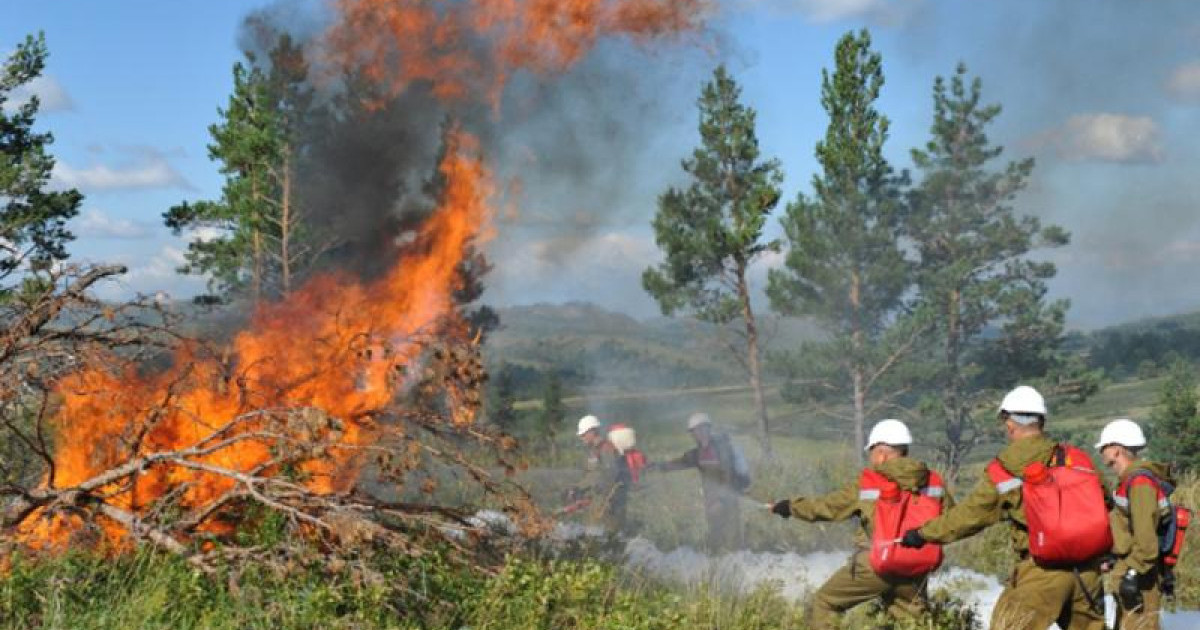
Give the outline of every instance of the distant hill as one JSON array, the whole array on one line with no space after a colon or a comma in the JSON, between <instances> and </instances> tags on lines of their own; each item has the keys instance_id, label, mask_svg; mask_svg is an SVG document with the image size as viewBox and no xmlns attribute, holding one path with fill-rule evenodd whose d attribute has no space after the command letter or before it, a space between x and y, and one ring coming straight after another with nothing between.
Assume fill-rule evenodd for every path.
<instances>
[{"instance_id":1,"label":"distant hill","mask_svg":"<svg viewBox=\"0 0 1200 630\"><path fill-rule=\"evenodd\" d=\"M1143 319L1116 325L1086 333L1074 333L1070 340L1072 347L1079 348L1092 366L1104 368L1110 375L1152 377L1164 367L1178 359L1200 362L1200 311L1169 316Z\"/></svg>"},{"instance_id":2,"label":"distant hill","mask_svg":"<svg viewBox=\"0 0 1200 630\"><path fill-rule=\"evenodd\" d=\"M641 320L584 301L560 304L539 304L499 309L502 327L491 335L485 349L489 366L493 373L503 364L516 371L519 389L538 390L542 372L557 370L571 388L639 390L704 386L745 382L745 373L728 348L728 344L737 341L733 331L687 318L657 318ZM765 347L792 347L803 339L815 338L817 334L813 326L768 315L762 318Z\"/></svg>"}]
</instances>

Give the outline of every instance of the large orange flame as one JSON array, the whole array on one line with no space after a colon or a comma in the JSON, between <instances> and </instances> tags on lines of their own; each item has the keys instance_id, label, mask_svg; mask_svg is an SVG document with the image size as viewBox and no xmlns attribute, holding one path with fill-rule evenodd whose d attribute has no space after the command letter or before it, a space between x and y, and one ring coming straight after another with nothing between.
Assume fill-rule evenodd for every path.
<instances>
[{"instance_id":1,"label":"large orange flame","mask_svg":"<svg viewBox=\"0 0 1200 630\"><path fill-rule=\"evenodd\" d=\"M487 234L493 184L473 136L458 130L449 135L448 150L440 166L446 184L438 208L385 276L365 284L339 273L316 277L282 302L259 307L247 329L237 335L222 360L196 346L182 346L168 370L148 374L137 365L91 367L66 378L58 387L63 403L56 418L57 450L47 485L70 489L135 456L212 444L215 432L232 419L264 410L309 408L320 410L311 426L299 421L282 429L247 421L239 431L336 432L339 445L370 445L380 436L372 415L395 399L401 373L424 347L415 341L454 317L453 293L464 248ZM414 82L427 82L437 97L447 100L481 99L495 106L513 72L560 73L581 59L603 36L615 34L644 38L696 29L705 0L335 0L340 16L325 41L329 58L398 94ZM204 505L229 491L237 482L203 467L243 472L254 470L272 459L272 440L242 440L196 458L200 466L150 466L131 483L107 488L106 503L138 516L168 495L186 509ZM358 477L363 463L354 448L325 452L304 461L303 482L317 492L343 491ZM21 534L32 545L65 543L76 522L69 517L27 519ZM124 534L114 522L107 532L115 542Z\"/></svg>"},{"instance_id":2,"label":"large orange flame","mask_svg":"<svg viewBox=\"0 0 1200 630\"><path fill-rule=\"evenodd\" d=\"M72 488L125 461L130 455L179 450L205 443L226 421L255 410L314 408L337 420L338 444L349 445L370 444L376 436L371 416L396 396L398 367L411 363L422 347L416 341L436 331L453 313L452 297L464 248L478 237L490 217L491 177L477 155L476 140L462 132L453 132L440 170L446 182L442 203L388 274L366 285L336 273L315 278L285 302L261 306L248 329L236 336L227 361L212 359L191 346L182 347L168 371L143 376L135 366L89 368L66 378L59 387L64 402L55 422L59 443L50 484L60 488ZM176 500L183 506L205 505L235 485L230 477L177 466L148 468L131 487L113 488L105 502L137 515L172 489L185 489ZM306 464L307 485L318 492L345 491L358 475L363 459L348 449L324 454ZM247 473L270 459L270 440L246 440L197 459L203 463ZM62 542L69 529L62 520L31 519L32 528L24 533L31 544ZM292 426L291 431L313 431L311 426Z\"/></svg>"},{"instance_id":3,"label":"large orange flame","mask_svg":"<svg viewBox=\"0 0 1200 630\"><path fill-rule=\"evenodd\" d=\"M578 62L603 36L624 34L638 39L697 30L708 3L704 0L440 0L336 0L342 19L330 35L330 55L339 66L356 68L397 94L413 82L429 82L436 96L449 100L484 97L495 107L504 87L514 71L525 70L540 74L562 72Z\"/></svg>"}]
</instances>

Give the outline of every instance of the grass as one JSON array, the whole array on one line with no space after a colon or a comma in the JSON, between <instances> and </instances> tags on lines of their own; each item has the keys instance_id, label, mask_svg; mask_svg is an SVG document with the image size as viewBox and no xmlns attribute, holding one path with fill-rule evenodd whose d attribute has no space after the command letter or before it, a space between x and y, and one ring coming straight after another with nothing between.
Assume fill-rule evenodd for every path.
<instances>
[{"instance_id":1,"label":"grass","mask_svg":"<svg viewBox=\"0 0 1200 630\"><path fill-rule=\"evenodd\" d=\"M767 585L747 593L732 593L706 584L681 588L658 583L597 560L510 555L491 575L447 563L437 553L420 558L373 557L369 561L382 578L367 582L345 571L331 571L326 567L301 567L284 574L244 567L236 585L225 575L210 577L195 572L182 560L144 550L115 558L78 554L36 561L14 556L7 576L0 581L0 629L123 630L131 628L173 630L279 629L392 630L666 630L689 628L732 630L807 630L804 603L788 602ZM935 595L932 613L919 624L898 624L895 630L976 630L973 613L943 593ZM876 627L877 613L868 607L850 618L848 628Z\"/></svg>"},{"instance_id":2,"label":"grass","mask_svg":"<svg viewBox=\"0 0 1200 630\"><path fill-rule=\"evenodd\" d=\"M453 566L436 555L420 558L369 556L376 579L319 566L295 567L286 574L245 566L235 588L229 580L200 575L179 560L143 550L113 559L78 553L52 559L11 558L9 572L0 582L0 629L33 628L114 630L118 628L185 629L282 628L487 630L717 628L724 630L805 629L805 602L786 602L768 585L750 593L732 593L712 584L693 586L668 585L591 556L553 557L537 552L508 557L489 575ZM612 397L568 402L572 420L586 411L638 427L640 447L655 461L673 457L693 445L683 425L692 410L705 410L732 434L758 469L745 512L747 542L753 550L802 552L849 549L855 523L817 525L784 520L754 508L752 502L827 492L855 479L855 457L843 435L815 430L801 413L772 394L768 402L776 422L775 461L765 466L759 451L749 392L739 389L705 388L643 396ZM630 501L631 516L641 524L641 534L664 550L683 545L699 547L705 531L696 472L650 475ZM1143 416L1157 393L1157 381L1116 383L1083 405L1064 409L1053 421L1075 435L1086 436L1117 415ZM526 452L527 469L517 475L544 507L559 506L561 491L577 480L583 453L571 430L562 431L554 458L540 445ZM1006 529L1001 525L948 548L948 563L1004 578L1014 562ZM1192 527L1179 575L1179 607L1200 608L1200 527ZM952 595L941 594L932 617L919 626L925 630L968 630L977 622ZM1200 481L1192 477L1179 486L1179 501L1200 509ZM867 607L853 614L848 627L870 627L877 613ZM472 502L474 498L446 482L442 499ZM931 456L917 445L914 456ZM991 454L991 447L981 447L981 458Z\"/></svg>"},{"instance_id":3,"label":"grass","mask_svg":"<svg viewBox=\"0 0 1200 630\"><path fill-rule=\"evenodd\" d=\"M0 582L0 625L1 629L124 630L131 628L172 630L301 629L324 628L353 630L426 628L508 630L579 628L602 630L663 630L686 627L744 630L803 629L802 608L766 590L743 596L697 591L684 593L621 573L616 567L595 561L545 560L510 558L494 577L446 564L439 557L374 559L383 580L367 583L346 572L332 572L320 567L301 568L282 576L250 567L234 588L230 582L198 574L179 559L144 551L115 558L78 554L36 562L14 557L8 576Z\"/></svg>"}]
</instances>

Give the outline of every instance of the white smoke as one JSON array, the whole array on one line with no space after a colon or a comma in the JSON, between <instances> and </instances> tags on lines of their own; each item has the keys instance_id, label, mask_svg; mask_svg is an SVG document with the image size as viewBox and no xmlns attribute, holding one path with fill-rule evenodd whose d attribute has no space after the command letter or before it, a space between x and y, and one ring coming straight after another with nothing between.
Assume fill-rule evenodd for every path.
<instances>
[{"instance_id":1,"label":"white smoke","mask_svg":"<svg viewBox=\"0 0 1200 630\"><path fill-rule=\"evenodd\" d=\"M799 600L821 584L848 561L849 552L824 552L801 555L792 553L759 553L744 551L713 557L686 547L664 553L644 538L634 538L626 544L627 565L662 579L690 585L713 583L747 593L764 584L774 584L784 598ZM948 567L938 571L930 579L929 590L952 589L955 596L977 610L986 630L994 607L1003 588L996 578L958 567ZM1162 630L1197 630L1200 626L1200 612L1178 612L1162 614ZM1113 625L1115 610L1112 598L1106 597L1106 615L1109 628ZM1058 630L1056 624L1048 630Z\"/></svg>"},{"instance_id":2,"label":"white smoke","mask_svg":"<svg viewBox=\"0 0 1200 630\"><path fill-rule=\"evenodd\" d=\"M849 552L821 552L801 555L793 553L764 553L743 551L712 557L688 547L663 552L643 538L633 538L626 545L627 563L632 567L660 578L686 584L713 583L742 592L749 592L765 584L774 584L781 595L787 599L798 600L819 586L848 561ZM930 588L934 590L950 586L960 590L956 595L978 610L981 618L987 620L1002 588L995 578L956 567L940 571L931 578Z\"/></svg>"}]
</instances>

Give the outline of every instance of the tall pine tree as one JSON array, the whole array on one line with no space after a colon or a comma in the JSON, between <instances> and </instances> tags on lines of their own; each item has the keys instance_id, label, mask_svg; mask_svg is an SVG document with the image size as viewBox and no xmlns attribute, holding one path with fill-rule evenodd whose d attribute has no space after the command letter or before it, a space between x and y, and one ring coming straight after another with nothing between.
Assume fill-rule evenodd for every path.
<instances>
[{"instance_id":1,"label":"tall pine tree","mask_svg":"<svg viewBox=\"0 0 1200 630\"><path fill-rule=\"evenodd\" d=\"M783 268L770 270L768 292L774 309L786 314L812 317L832 336L832 342L807 346L799 358L808 379L818 382L818 389L850 397L854 444L863 445L865 416L886 401L871 401L911 347L917 328L895 326L910 282L910 269L898 241L904 210L902 196L903 176L897 176L883 154L890 122L874 108L884 81L881 56L870 49L870 35L865 31L845 34L836 45L834 73L823 71L821 101L830 118L824 139L815 146L821 172L812 178L813 196L802 194L788 206L782 221L789 249ZM861 448L854 449L861 460Z\"/></svg>"},{"instance_id":2,"label":"tall pine tree","mask_svg":"<svg viewBox=\"0 0 1200 630\"><path fill-rule=\"evenodd\" d=\"M774 245L762 239L765 220L779 200L782 171L777 159L762 160L755 131L755 111L739 102L740 88L722 65L704 87L699 101L701 146L681 165L693 182L685 189L671 188L660 196L653 225L657 243L665 255L665 262L643 273L643 287L657 300L665 316L687 311L699 320L721 325L737 322L736 330L745 344L733 353L746 369L754 394L761 443L765 454L770 454L769 422L764 395L758 329L747 277L750 266Z\"/></svg>"},{"instance_id":3,"label":"tall pine tree","mask_svg":"<svg viewBox=\"0 0 1200 630\"><path fill-rule=\"evenodd\" d=\"M38 96L26 94L24 102L12 102L43 72L48 52L43 33L36 37L29 36L17 46L0 68L0 299L8 299L26 284L39 284L39 272L68 257L66 246L74 237L65 224L77 214L83 197L77 190L46 191L55 161L46 148L54 141L51 133L34 133L33 128L40 105Z\"/></svg>"},{"instance_id":4,"label":"tall pine tree","mask_svg":"<svg viewBox=\"0 0 1200 630\"><path fill-rule=\"evenodd\" d=\"M1156 458L1172 462L1179 471L1200 471L1200 396L1197 392L1198 381L1195 367L1187 361L1178 360L1169 367L1167 377L1161 387L1158 400L1152 415L1150 426L1150 446Z\"/></svg>"},{"instance_id":5,"label":"tall pine tree","mask_svg":"<svg viewBox=\"0 0 1200 630\"><path fill-rule=\"evenodd\" d=\"M227 106L219 111L221 122L210 126L209 158L221 163L221 173L227 177L220 200L185 202L168 209L163 220L177 235L198 230L207 234L189 243L185 264L180 272L208 276L210 294L203 299L219 301L246 295L255 301L282 297L294 287L298 277L324 251L306 224L303 200L296 197L298 162L303 155L302 131L314 101L307 80L308 67L300 48L284 35L263 64L248 54L246 63L236 63L233 71L234 87Z\"/></svg>"},{"instance_id":6,"label":"tall pine tree","mask_svg":"<svg viewBox=\"0 0 1200 630\"><path fill-rule=\"evenodd\" d=\"M545 387L543 391L542 408L539 418L540 432L549 445L552 459L557 459L557 437L566 417L566 412L563 400L562 383L558 371L552 367L546 377Z\"/></svg>"},{"instance_id":7,"label":"tall pine tree","mask_svg":"<svg viewBox=\"0 0 1200 630\"><path fill-rule=\"evenodd\" d=\"M964 459L982 435L981 424L972 415L984 406L989 422L996 394L985 385L1007 386L1044 375L1056 361L1066 303L1045 303L1045 281L1056 273L1053 264L1030 261L1026 256L1035 248L1066 244L1068 235L1058 226L1044 226L1034 217L1017 215L1011 201L1025 186L1034 164L1031 158L994 167L1004 148L992 144L985 131L1002 110L999 105L981 104L981 80L969 78L961 63L949 81L937 77L933 90L934 114L930 141L911 155L923 179L912 192L907 233L919 256L917 283L922 304L927 309L936 356L930 358L936 394L923 406L941 420L945 439L940 446L948 475L956 476ZM989 340L983 333L997 328L1004 334Z\"/></svg>"}]
</instances>

